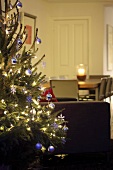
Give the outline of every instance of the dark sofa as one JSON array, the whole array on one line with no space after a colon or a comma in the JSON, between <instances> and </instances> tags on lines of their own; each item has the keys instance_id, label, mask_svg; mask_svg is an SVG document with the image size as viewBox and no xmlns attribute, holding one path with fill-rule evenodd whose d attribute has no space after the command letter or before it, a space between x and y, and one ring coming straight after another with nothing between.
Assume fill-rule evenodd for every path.
<instances>
[{"instance_id":1,"label":"dark sofa","mask_svg":"<svg viewBox=\"0 0 113 170\"><path fill-rule=\"evenodd\" d=\"M68 122L68 125L69 129L67 133L67 135L68 139L62 149L60 146L55 150L54 154L62 154L81 153L86 153L109 152L110 150L110 104L106 102L92 101L83 101L84 102L80 101L76 102L56 102L55 105L55 110L61 110L59 109L65 108L65 109L62 113L65 118Z\"/></svg>"}]
</instances>

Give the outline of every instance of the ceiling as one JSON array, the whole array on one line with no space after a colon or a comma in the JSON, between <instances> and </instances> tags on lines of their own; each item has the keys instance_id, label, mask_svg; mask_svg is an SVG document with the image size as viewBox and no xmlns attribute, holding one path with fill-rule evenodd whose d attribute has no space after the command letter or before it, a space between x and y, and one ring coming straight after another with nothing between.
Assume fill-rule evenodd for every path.
<instances>
[{"instance_id":1,"label":"ceiling","mask_svg":"<svg viewBox=\"0 0 113 170\"><path fill-rule=\"evenodd\" d=\"M76 3L93 3L97 2L95 3L100 2L107 3L105 2L109 3L110 2L111 3L112 2L113 4L113 0L44 0L48 2L52 2L53 4L53 2L64 3L66 2L67 4L67 2L71 3L69 2L73 3L71 2Z\"/></svg>"}]
</instances>

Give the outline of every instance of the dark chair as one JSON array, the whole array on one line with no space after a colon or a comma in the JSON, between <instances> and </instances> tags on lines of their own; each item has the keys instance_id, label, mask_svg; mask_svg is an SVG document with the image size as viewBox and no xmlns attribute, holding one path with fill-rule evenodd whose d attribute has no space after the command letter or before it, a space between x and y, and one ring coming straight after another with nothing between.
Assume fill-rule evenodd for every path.
<instances>
[{"instance_id":1,"label":"dark chair","mask_svg":"<svg viewBox=\"0 0 113 170\"><path fill-rule=\"evenodd\" d=\"M101 101L105 99L106 97L105 98L106 88L107 82L107 78L105 77L106 78L101 78L101 81L99 89L99 100Z\"/></svg>"},{"instance_id":2,"label":"dark chair","mask_svg":"<svg viewBox=\"0 0 113 170\"><path fill-rule=\"evenodd\" d=\"M111 89L111 97L113 94L113 78L112 76L112 80Z\"/></svg>"},{"instance_id":3,"label":"dark chair","mask_svg":"<svg viewBox=\"0 0 113 170\"><path fill-rule=\"evenodd\" d=\"M68 79L68 75L59 75L59 79L62 80Z\"/></svg>"},{"instance_id":4,"label":"dark chair","mask_svg":"<svg viewBox=\"0 0 113 170\"><path fill-rule=\"evenodd\" d=\"M107 78L111 76L109 75L89 75L89 79L96 79ZM89 95L86 97L89 99L95 100L95 90L91 89L89 91Z\"/></svg>"},{"instance_id":5,"label":"dark chair","mask_svg":"<svg viewBox=\"0 0 113 170\"><path fill-rule=\"evenodd\" d=\"M112 77L108 77L107 80L105 94L105 98L109 98L109 103L111 100L111 91L112 81Z\"/></svg>"}]
</instances>

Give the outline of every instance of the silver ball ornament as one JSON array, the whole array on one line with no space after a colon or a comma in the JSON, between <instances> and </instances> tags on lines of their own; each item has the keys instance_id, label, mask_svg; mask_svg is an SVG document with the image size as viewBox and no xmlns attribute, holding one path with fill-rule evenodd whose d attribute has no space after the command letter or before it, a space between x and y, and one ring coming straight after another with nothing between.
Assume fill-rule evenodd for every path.
<instances>
[{"instance_id":1,"label":"silver ball ornament","mask_svg":"<svg viewBox=\"0 0 113 170\"><path fill-rule=\"evenodd\" d=\"M49 92L46 96L46 100L50 101L52 98L52 96Z\"/></svg>"}]
</instances>

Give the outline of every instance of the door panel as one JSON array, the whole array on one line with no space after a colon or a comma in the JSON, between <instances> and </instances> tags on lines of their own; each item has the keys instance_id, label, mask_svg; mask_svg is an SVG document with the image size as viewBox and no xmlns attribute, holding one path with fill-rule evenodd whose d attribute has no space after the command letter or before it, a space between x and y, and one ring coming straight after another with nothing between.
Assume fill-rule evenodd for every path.
<instances>
[{"instance_id":1,"label":"door panel","mask_svg":"<svg viewBox=\"0 0 113 170\"><path fill-rule=\"evenodd\" d=\"M62 20L55 20L53 23L54 33L53 38L54 36L53 43L53 61L52 65L53 65L52 71L53 69L53 74L58 76L59 75L69 75L69 77L73 77L76 73L76 66L81 63L88 65L89 55L88 48L89 50L89 34L88 36L89 24L88 19L70 19L72 20L66 19Z\"/></svg>"}]
</instances>

